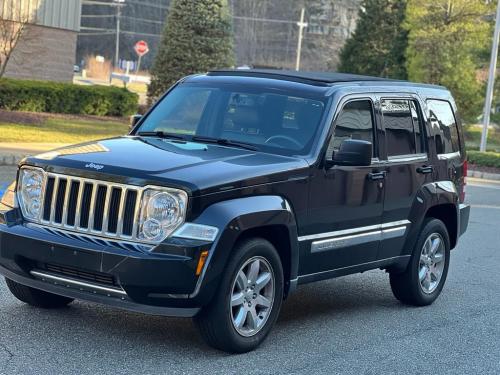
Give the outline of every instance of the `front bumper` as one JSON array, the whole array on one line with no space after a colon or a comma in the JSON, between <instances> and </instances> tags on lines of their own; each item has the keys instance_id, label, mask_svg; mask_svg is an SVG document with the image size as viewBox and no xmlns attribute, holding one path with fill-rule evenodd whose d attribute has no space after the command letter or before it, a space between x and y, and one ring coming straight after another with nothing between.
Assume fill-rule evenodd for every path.
<instances>
[{"instance_id":1,"label":"front bumper","mask_svg":"<svg viewBox=\"0 0 500 375\"><path fill-rule=\"evenodd\" d=\"M141 251L131 247L113 246L113 242L97 240L38 226L27 224L6 225L0 223L0 274L21 284L52 293L72 298L86 300L128 310L157 315L191 317L197 314L206 298L200 285L201 280L194 274L201 251L210 249L210 244L198 241L177 239L164 243L149 251Z\"/></svg>"}]
</instances>

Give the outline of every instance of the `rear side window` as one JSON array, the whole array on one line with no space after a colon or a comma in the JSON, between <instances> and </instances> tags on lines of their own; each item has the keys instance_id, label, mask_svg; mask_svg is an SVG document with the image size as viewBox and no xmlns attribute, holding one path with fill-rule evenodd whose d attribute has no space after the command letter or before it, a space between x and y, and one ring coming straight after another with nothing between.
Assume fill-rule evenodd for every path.
<instances>
[{"instance_id":1,"label":"rear side window","mask_svg":"<svg viewBox=\"0 0 500 375\"><path fill-rule=\"evenodd\" d=\"M373 130L374 126L372 104L370 100L355 100L347 103L339 114L335 124L335 130L334 135L330 143L326 155L331 156L334 151L338 151L342 142L347 139L352 139L368 141L374 144Z\"/></svg>"},{"instance_id":2,"label":"rear side window","mask_svg":"<svg viewBox=\"0 0 500 375\"><path fill-rule=\"evenodd\" d=\"M427 103L430 114L429 118L431 125L432 133L436 147L437 154L444 154L453 153L459 151L459 138L456 120L450 103L442 100L428 100Z\"/></svg>"},{"instance_id":3,"label":"rear side window","mask_svg":"<svg viewBox=\"0 0 500 375\"><path fill-rule=\"evenodd\" d=\"M381 101L381 106L383 118L383 122L386 134L387 150L389 157L393 156L410 155L425 152L423 147L422 136L422 125L421 118L418 113L417 107L414 101L403 99L385 99Z\"/></svg>"}]
</instances>

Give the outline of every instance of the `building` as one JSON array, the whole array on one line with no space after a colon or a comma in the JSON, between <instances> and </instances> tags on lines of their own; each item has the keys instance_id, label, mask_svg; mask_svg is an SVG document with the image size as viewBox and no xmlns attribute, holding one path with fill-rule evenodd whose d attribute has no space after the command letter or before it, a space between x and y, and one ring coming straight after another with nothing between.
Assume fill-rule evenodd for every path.
<instances>
[{"instance_id":1,"label":"building","mask_svg":"<svg viewBox=\"0 0 500 375\"><path fill-rule=\"evenodd\" d=\"M72 82L75 61L77 37L80 26L82 0L0 0L0 22L12 21L17 24L27 22L27 28L13 52L4 76L13 78L61 81Z\"/></svg>"}]
</instances>

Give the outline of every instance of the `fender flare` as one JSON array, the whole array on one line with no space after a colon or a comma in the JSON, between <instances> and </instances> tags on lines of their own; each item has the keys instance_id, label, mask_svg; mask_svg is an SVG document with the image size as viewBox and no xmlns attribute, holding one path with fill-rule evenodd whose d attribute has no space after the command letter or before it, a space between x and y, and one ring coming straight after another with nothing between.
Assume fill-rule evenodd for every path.
<instances>
[{"instance_id":1,"label":"fender flare","mask_svg":"<svg viewBox=\"0 0 500 375\"><path fill-rule=\"evenodd\" d=\"M221 276L228 262L235 244L241 236L248 230L277 225L286 227L290 246L290 268L288 272L290 276L289 280L284 280L288 289L293 288L298 275L299 257L299 250L297 228L295 216L291 207L287 200L280 196L270 195L261 195L234 199L215 203L208 207L192 222L217 227L219 232L211 248L203 271L200 277L196 288L191 297L196 296L202 287L204 290L204 299L211 298L219 284ZM293 284L291 288L288 283Z\"/></svg>"}]
</instances>

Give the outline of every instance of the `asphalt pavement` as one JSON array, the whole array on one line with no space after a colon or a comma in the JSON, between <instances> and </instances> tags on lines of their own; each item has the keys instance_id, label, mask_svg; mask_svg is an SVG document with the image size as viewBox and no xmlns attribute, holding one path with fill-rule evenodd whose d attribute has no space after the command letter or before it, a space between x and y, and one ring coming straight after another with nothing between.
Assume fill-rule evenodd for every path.
<instances>
[{"instance_id":1,"label":"asphalt pavement","mask_svg":"<svg viewBox=\"0 0 500 375\"><path fill-rule=\"evenodd\" d=\"M379 270L303 286L285 302L278 323L266 342L256 351L241 355L229 355L213 350L204 344L190 320L156 317L124 312L91 303L76 302L66 309L51 311L35 309L18 302L9 293L3 280L0 281L0 374L175 374L179 373L282 374L500 374L500 183L472 181L467 188L467 199L473 205L468 232L461 238L458 248L453 251L448 279L442 294L432 306L419 308L402 306L392 295L387 274ZM16 172L13 168L0 167L0 185L6 185Z\"/></svg>"}]
</instances>

